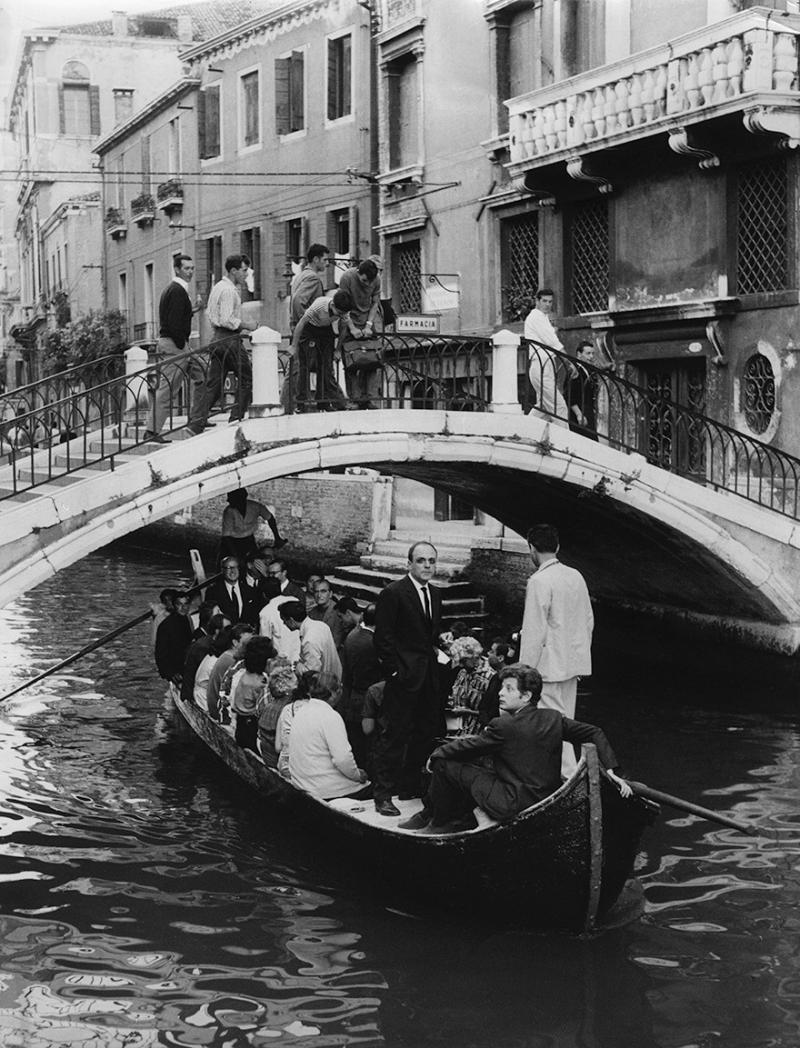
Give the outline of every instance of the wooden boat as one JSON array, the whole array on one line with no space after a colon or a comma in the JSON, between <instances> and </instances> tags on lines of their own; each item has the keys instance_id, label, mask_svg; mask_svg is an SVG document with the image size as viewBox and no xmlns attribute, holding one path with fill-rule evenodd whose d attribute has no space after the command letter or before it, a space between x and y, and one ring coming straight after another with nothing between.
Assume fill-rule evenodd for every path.
<instances>
[{"instance_id":1,"label":"wooden boat","mask_svg":"<svg viewBox=\"0 0 800 1048\"><path fill-rule=\"evenodd\" d=\"M494 823L456 834L428 836L398 829L396 820L376 815L372 802L342 798L328 803L297 788L254 754L237 746L231 728L217 723L195 704L182 701L175 688L170 690L176 708L192 730L236 774L265 797L314 822L316 829L330 832L360 864L368 863L381 882L398 882L407 890L433 897L436 902L474 914L486 909L494 920L510 920L517 926L589 931L614 920L611 912L630 876L643 831L659 810L657 805L636 796L624 800L602 770L594 745L585 745L576 772L557 792L505 823ZM419 808L420 801L398 802L408 816Z\"/></svg>"}]
</instances>

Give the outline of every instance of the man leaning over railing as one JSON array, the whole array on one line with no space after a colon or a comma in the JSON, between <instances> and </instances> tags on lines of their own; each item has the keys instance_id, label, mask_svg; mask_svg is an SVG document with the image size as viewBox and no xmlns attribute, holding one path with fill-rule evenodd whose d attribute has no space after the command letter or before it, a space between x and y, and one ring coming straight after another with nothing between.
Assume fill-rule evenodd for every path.
<instances>
[{"instance_id":1,"label":"man leaning over railing","mask_svg":"<svg viewBox=\"0 0 800 1048\"><path fill-rule=\"evenodd\" d=\"M536 304L525 319L523 335L529 341L529 378L537 398L536 406L541 412L555 418L556 424L567 426L569 417L566 403L558 387L560 365L557 358L546 347L562 352L564 348L550 319L555 296L551 289L543 288L536 293Z\"/></svg>"}]
</instances>

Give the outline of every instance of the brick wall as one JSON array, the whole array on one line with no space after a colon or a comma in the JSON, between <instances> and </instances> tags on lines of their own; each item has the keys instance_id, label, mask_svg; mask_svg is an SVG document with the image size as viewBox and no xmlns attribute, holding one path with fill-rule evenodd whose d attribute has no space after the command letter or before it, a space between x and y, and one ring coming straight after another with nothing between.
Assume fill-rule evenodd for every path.
<instances>
[{"instance_id":1,"label":"brick wall","mask_svg":"<svg viewBox=\"0 0 800 1048\"><path fill-rule=\"evenodd\" d=\"M373 493L376 482L375 476L312 474L248 485L248 495L273 507L280 533L290 541L283 551L292 577L302 578L313 565L327 571L337 565L356 564L371 538ZM222 514L227 504L226 498L222 496L199 503L187 511L142 529L138 536L163 548L184 551L191 547L199 548L208 564L216 557ZM264 525L263 537L271 541L271 531Z\"/></svg>"},{"instance_id":2,"label":"brick wall","mask_svg":"<svg viewBox=\"0 0 800 1048\"><path fill-rule=\"evenodd\" d=\"M492 621L520 625L524 606L525 587L532 570L529 555L488 548L474 548L466 573L478 591L484 595L486 610Z\"/></svg>"}]
</instances>

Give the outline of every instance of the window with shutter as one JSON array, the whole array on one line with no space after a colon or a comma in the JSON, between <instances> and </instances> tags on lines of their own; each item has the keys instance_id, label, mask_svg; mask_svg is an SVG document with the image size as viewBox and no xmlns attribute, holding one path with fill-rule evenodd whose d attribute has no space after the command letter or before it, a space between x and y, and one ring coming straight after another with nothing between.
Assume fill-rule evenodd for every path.
<instances>
[{"instance_id":1,"label":"window with shutter","mask_svg":"<svg viewBox=\"0 0 800 1048\"><path fill-rule=\"evenodd\" d=\"M60 98L63 103L63 134L75 136L91 134L90 93L88 86L70 84L66 84L62 88Z\"/></svg>"},{"instance_id":2,"label":"window with shutter","mask_svg":"<svg viewBox=\"0 0 800 1048\"><path fill-rule=\"evenodd\" d=\"M242 143L245 147L255 145L260 141L259 114L259 74L257 70L247 73L241 77L241 121Z\"/></svg>"},{"instance_id":3,"label":"window with shutter","mask_svg":"<svg viewBox=\"0 0 800 1048\"><path fill-rule=\"evenodd\" d=\"M208 85L200 94L202 118L200 125L202 129L201 136L201 156L204 160L221 156L220 97L220 84Z\"/></svg>"},{"instance_id":4,"label":"window with shutter","mask_svg":"<svg viewBox=\"0 0 800 1048\"><path fill-rule=\"evenodd\" d=\"M150 177L151 167L151 141L149 135L143 135L141 141L141 161L142 193L150 193L151 189L151 181Z\"/></svg>"},{"instance_id":5,"label":"window with shutter","mask_svg":"<svg viewBox=\"0 0 800 1048\"><path fill-rule=\"evenodd\" d=\"M98 136L101 132L100 109L99 86L95 85L91 85L89 89L90 129L91 136Z\"/></svg>"},{"instance_id":6,"label":"window with shutter","mask_svg":"<svg viewBox=\"0 0 800 1048\"><path fill-rule=\"evenodd\" d=\"M277 135L285 135L305 129L305 87L304 52L299 50L275 60L275 99L276 131Z\"/></svg>"},{"instance_id":7,"label":"window with shutter","mask_svg":"<svg viewBox=\"0 0 800 1048\"><path fill-rule=\"evenodd\" d=\"M244 287L239 289L243 301L260 300L262 296L261 289L261 272L262 268L261 247L261 230L259 226L248 229L242 230L240 234L240 253L247 256L250 260L253 271L253 292Z\"/></svg>"},{"instance_id":8,"label":"window with shutter","mask_svg":"<svg viewBox=\"0 0 800 1048\"><path fill-rule=\"evenodd\" d=\"M352 111L351 92L352 62L352 37L350 33L328 40L327 71L328 78L327 93L327 112L328 120L336 120L350 115Z\"/></svg>"}]
</instances>

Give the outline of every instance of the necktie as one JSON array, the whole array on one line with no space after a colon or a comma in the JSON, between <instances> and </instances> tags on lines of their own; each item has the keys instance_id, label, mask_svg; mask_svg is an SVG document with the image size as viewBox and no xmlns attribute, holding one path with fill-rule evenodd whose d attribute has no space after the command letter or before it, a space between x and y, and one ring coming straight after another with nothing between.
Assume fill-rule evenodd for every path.
<instances>
[{"instance_id":1,"label":"necktie","mask_svg":"<svg viewBox=\"0 0 800 1048\"><path fill-rule=\"evenodd\" d=\"M422 592L424 601L425 613L427 620L430 622L432 618L429 591L427 586L422 586Z\"/></svg>"},{"instance_id":2,"label":"necktie","mask_svg":"<svg viewBox=\"0 0 800 1048\"><path fill-rule=\"evenodd\" d=\"M241 607L235 586L231 586L230 591L231 598L233 603L236 615L237 621L241 614Z\"/></svg>"}]
</instances>

